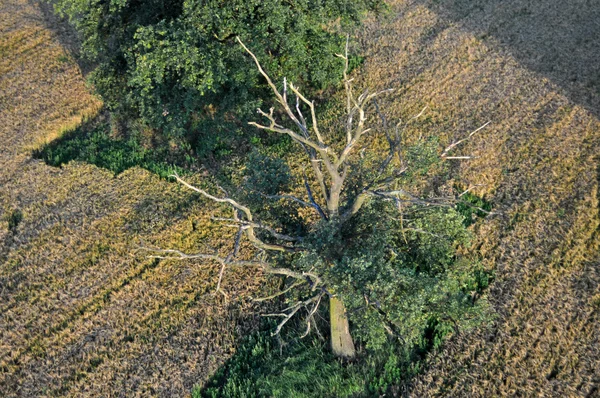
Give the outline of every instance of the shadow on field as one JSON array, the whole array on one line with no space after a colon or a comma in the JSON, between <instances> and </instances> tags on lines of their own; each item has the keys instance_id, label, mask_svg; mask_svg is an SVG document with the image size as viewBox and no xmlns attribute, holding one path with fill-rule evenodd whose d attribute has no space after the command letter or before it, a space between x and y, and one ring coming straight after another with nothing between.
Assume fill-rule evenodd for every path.
<instances>
[{"instance_id":1,"label":"shadow on field","mask_svg":"<svg viewBox=\"0 0 600 398\"><path fill-rule=\"evenodd\" d=\"M117 175L132 167L138 166L166 178L175 172L184 175L186 171L194 168L192 159L176 147L164 142L156 142L161 139L141 129L131 129L125 134L113 131L110 126L109 117L105 112L101 112L99 116L83 122L80 126L64 134L33 153L33 158L42 159L50 166L59 167L74 160L89 163L111 171Z\"/></svg>"},{"instance_id":2,"label":"shadow on field","mask_svg":"<svg viewBox=\"0 0 600 398\"><path fill-rule=\"evenodd\" d=\"M543 0L535 2L520 0L499 1L489 0L427 0L419 1L449 23L457 23L482 39L491 39L504 48L525 67L547 78L560 87L565 95L571 100L583 106L596 116L600 117L600 10L597 0L575 0L566 2L561 0Z\"/></svg>"}]
</instances>

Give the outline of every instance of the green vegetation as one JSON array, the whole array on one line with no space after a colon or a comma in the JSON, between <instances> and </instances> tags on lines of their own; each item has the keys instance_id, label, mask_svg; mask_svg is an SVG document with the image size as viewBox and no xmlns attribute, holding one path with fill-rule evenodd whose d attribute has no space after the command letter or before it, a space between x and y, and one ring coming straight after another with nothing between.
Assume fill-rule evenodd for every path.
<instances>
[{"instance_id":1,"label":"green vegetation","mask_svg":"<svg viewBox=\"0 0 600 398\"><path fill-rule=\"evenodd\" d=\"M345 36L339 33L356 25L365 11L383 8L382 0L302 0L290 2L278 0L183 0L134 2L122 0L106 2L90 2L86 0L58 0L54 7L63 15L68 16L83 37L82 54L97 64L90 79L109 109L128 119L138 117L167 136L185 136L200 153L210 152L217 144L216 137L222 140L240 133L245 129L244 118L255 110L265 92L257 71L247 67L242 51L235 43L235 37L239 36L255 49L268 70L277 71L279 77L285 76L292 81L318 89L338 83L341 78L338 61L333 54L341 52Z\"/></svg>"},{"instance_id":2,"label":"green vegetation","mask_svg":"<svg viewBox=\"0 0 600 398\"><path fill-rule=\"evenodd\" d=\"M419 353L429 349L417 346L412 350L402 349L398 344L390 344L386 349L370 355L364 354L356 362L342 363L328 351L324 342L313 335L303 340L296 338L285 344L267 335L268 328L261 333L254 333L243 341L233 357L202 387L198 386L192 392L193 398L217 398L221 397L234 398L269 397L329 397L333 398L378 396L392 390L393 386L404 380L408 380L421 370L421 357Z\"/></svg>"},{"instance_id":3,"label":"green vegetation","mask_svg":"<svg viewBox=\"0 0 600 398\"><path fill-rule=\"evenodd\" d=\"M211 378L204 386L196 386L192 392L192 398L307 397L341 398L348 397L373 397L385 394L398 395L400 386L424 370L426 355L440 349L446 337L456 332L456 325L451 318L442 319L432 316L425 323L423 328L417 331L418 338L410 345L399 339L389 339L386 345L374 351L360 345L357 360L352 362L342 362L331 353L322 337L314 333L303 339L294 330L302 326L297 321L294 328L289 328L283 335L284 339L268 336L269 332L276 326L276 322L265 322L261 330L250 335L241 342L236 352ZM490 274L481 270L466 288L481 294L490 281ZM326 313L321 311L319 326L325 331L327 325L322 320Z\"/></svg>"},{"instance_id":4,"label":"green vegetation","mask_svg":"<svg viewBox=\"0 0 600 398\"><path fill-rule=\"evenodd\" d=\"M464 218L464 222L467 227L471 225L479 218L485 217L492 209L492 204L488 201L475 195L470 192L468 192L461 196L460 200L457 204L457 210Z\"/></svg>"},{"instance_id":5,"label":"green vegetation","mask_svg":"<svg viewBox=\"0 0 600 398\"><path fill-rule=\"evenodd\" d=\"M109 170L116 174L118 174L136 165L166 178L175 172L185 174L187 169L194 164L194 159L181 150L175 151L170 145L143 145L143 135L141 131L132 129L127 137L115 137L111 132L110 125L101 118L88 122L64 134L58 139L40 149L34 153L34 157L44 160L47 164L57 167L74 160L83 161Z\"/></svg>"}]
</instances>

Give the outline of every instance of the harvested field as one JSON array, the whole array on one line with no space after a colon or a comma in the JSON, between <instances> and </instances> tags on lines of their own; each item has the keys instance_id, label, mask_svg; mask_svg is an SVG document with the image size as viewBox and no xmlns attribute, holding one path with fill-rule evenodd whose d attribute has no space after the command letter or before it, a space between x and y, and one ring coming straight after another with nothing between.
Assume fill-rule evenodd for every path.
<instances>
[{"instance_id":1,"label":"harvested field","mask_svg":"<svg viewBox=\"0 0 600 398\"><path fill-rule=\"evenodd\" d=\"M476 229L477 241L473 248L496 273L496 281L489 293L498 315L494 328L454 337L444 350L430 361L430 369L412 386L411 396L597 396L600 380L600 238L599 234L600 90L600 42L591 38L600 36L600 9L589 0L567 3L545 0L534 7L523 1L392 1L393 12L389 19L370 22L363 38L366 60L363 83L369 87L401 89L386 104L396 119L415 113L426 104L430 108L428 121L415 127L414 134L424 127L448 142L459 139L489 120L492 126L477 135L459 152L479 156L460 165L461 182L466 186L484 184L473 191L494 203L496 213Z\"/></svg>"},{"instance_id":2,"label":"harvested field","mask_svg":"<svg viewBox=\"0 0 600 398\"><path fill-rule=\"evenodd\" d=\"M479 185L473 191L493 202L495 214L475 226L476 242L472 249L497 276L489 294L498 316L492 328L454 336L442 351L429 359L429 369L410 386L410 396L598 396L600 380L600 150L600 9L591 1L542 0L534 7L522 0L495 2L488 0L391 0L392 15L367 22L361 44L366 56L361 83L372 88L398 88L381 107L388 110L390 119L405 118L428 105L428 117L409 128L409 134L438 134L446 144L488 121L493 123L458 151L478 155L473 161L456 163L462 185ZM39 6L26 0L4 0L0 5L0 326L0 396L182 396L209 377L235 349L236 338L255 324L254 311L242 300L232 299L250 295L261 283L252 270L227 272L224 287L231 299L213 295L218 268L209 264L156 261L135 250L141 239L148 245L196 250L201 240L219 248L225 240L208 222L210 215L193 195L138 168L117 175L87 164L73 162L57 170L31 158L31 150L58 137L63 131L96 114L102 106L85 85L81 71L68 50L72 39Z\"/></svg>"},{"instance_id":3,"label":"harvested field","mask_svg":"<svg viewBox=\"0 0 600 398\"><path fill-rule=\"evenodd\" d=\"M196 250L202 240L218 248L225 238L209 224L209 216L195 196L141 169L131 169L119 176L90 165L73 162L58 170L30 157L32 150L60 135L65 130L96 114L101 106L86 87L80 69L65 45L65 32L58 36L59 26L37 5L26 0L6 0L0 4L0 233L0 397L78 396L183 396L189 393L193 385L207 379L233 351L236 338L254 322L253 311L235 297L248 297L261 281L253 270L227 272L223 288L233 299L214 294L218 266L196 262L178 263L148 259L147 254L135 250L142 240L146 245Z\"/></svg>"}]
</instances>

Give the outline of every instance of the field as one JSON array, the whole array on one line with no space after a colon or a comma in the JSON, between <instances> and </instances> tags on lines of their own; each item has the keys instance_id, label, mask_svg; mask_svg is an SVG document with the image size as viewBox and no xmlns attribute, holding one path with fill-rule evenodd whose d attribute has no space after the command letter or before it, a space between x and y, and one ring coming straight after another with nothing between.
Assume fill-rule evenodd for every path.
<instances>
[{"instance_id":1,"label":"field","mask_svg":"<svg viewBox=\"0 0 600 398\"><path fill-rule=\"evenodd\" d=\"M0 208L0 396L178 396L189 394L194 384L203 382L233 352L235 340L255 322L254 311L238 297L247 298L261 281L252 270L227 272L222 289L233 299L214 294L218 267L210 264L161 262L147 258L148 253L137 250L140 245L198 250L200 240L218 248L221 240L208 221L209 216L198 198L142 169L131 169L117 176L111 172L88 164L73 162L61 168L47 166L43 161L32 159L32 151L61 135L66 130L97 113L101 105L86 86L80 68L62 41L69 33L60 31L61 26L37 5L24 0L9 0L0 7Z\"/></svg>"},{"instance_id":2,"label":"field","mask_svg":"<svg viewBox=\"0 0 600 398\"><path fill-rule=\"evenodd\" d=\"M495 328L453 338L443 351L430 360L431 368L416 381L411 396L598 396L600 379L600 238L599 234L600 88L600 47L587 38L599 35L598 11L590 2L576 1L564 7L554 0L547 0L533 8L527 2L441 1L394 2L392 16L384 22L372 21L364 37L366 63L364 73L365 85L379 88L394 87L400 90L386 105L394 110L395 117L405 117L426 105L431 109L425 127L449 140L457 140L488 120L492 126L476 136L462 152L478 156L460 166L462 184L480 187L473 190L492 202L496 213L476 228L477 242L473 248L496 273L496 281L489 293L498 315Z\"/></svg>"},{"instance_id":3,"label":"field","mask_svg":"<svg viewBox=\"0 0 600 398\"><path fill-rule=\"evenodd\" d=\"M522 0L507 1L392 0L389 15L370 19L359 36L365 62L358 79L364 87L397 89L381 105L390 120L406 119L428 105L426 117L406 130L408 135L435 134L445 143L460 139L488 120L492 123L459 151L478 156L467 162L456 162L460 183L494 204L494 214L474 226L476 241L471 249L496 276L488 294L497 314L493 327L453 336L428 362L429 367L410 387L410 396L600 396L600 43L600 10L589 1L579 0L565 5L555 0L544 0L534 8ZM235 350L237 341L257 324L257 309L246 300L259 289L262 279L252 270L226 272L223 289L229 297L214 294L218 266L201 262L177 263L150 259L138 246L173 247L189 251L202 250L201 241L227 250L226 240L210 222L211 211L199 198L145 170L132 167L119 175L83 162L71 162L57 169L31 157L33 152L99 112L101 105L84 81L85 66L75 62L76 41L47 8L26 0L4 0L0 5L0 349L0 396L185 396L194 385L204 383Z\"/></svg>"}]
</instances>

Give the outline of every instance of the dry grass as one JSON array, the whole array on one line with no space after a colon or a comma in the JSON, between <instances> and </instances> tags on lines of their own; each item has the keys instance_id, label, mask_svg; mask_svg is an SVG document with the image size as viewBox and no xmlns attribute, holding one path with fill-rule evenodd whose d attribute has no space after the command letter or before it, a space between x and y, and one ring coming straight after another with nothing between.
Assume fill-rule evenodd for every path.
<instances>
[{"instance_id":1,"label":"dry grass","mask_svg":"<svg viewBox=\"0 0 600 398\"><path fill-rule=\"evenodd\" d=\"M199 242L208 242L216 248L230 241L210 224L209 216L195 196L140 169L131 169L115 178L111 173L86 164L74 163L55 169L31 158L31 151L99 110L100 102L89 93L78 66L60 41L54 26L39 7L25 0L7 0L0 5L0 252L0 396L183 396L189 393L193 385L207 379L233 351L235 340L255 321L253 309L242 299L258 288L261 279L254 270L229 270L222 287L230 296L229 300L213 294L219 266L190 262L184 264L151 260L135 249L142 239L148 245L179 248L190 251L200 250ZM10 220L18 209L23 219L17 224Z\"/></svg>"},{"instance_id":2,"label":"dry grass","mask_svg":"<svg viewBox=\"0 0 600 398\"><path fill-rule=\"evenodd\" d=\"M488 219L476 229L477 241L472 251L480 254L488 266L496 268L497 280L489 294L499 316L494 328L454 338L444 351L431 360L431 368L413 385L412 396L595 396L600 380L600 331L598 295L600 285L599 182L600 123L597 119L599 98L594 96L596 64L585 65L584 61L598 57L599 51L581 57L581 48L573 47L573 37L598 28L594 25L580 26L572 14L565 17L573 26L562 27L559 12L553 20L543 19L525 18L518 24L511 10L527 9L526 1L514 1L501 4L490 2L417 2L393 1L393 16L386 20L369 22L363 37L363 45L367 52L364 85L379 87L400 87L400 93L387 101L394 117L405 117L427 104L431 109L428 119L409 134L419 134L421 130L439 134L446 143L491 119L493 126L479 135L462 150L480 157L460 166L461 182L466 185L486 184L474 191L493 202L500 215ZM556 41L539 47L532 54L530 43L507 40L518 33L538 34L537 42ZM574 65L573 57L583 62L565 78L565 68ZM540 65L539 58L557 65ZM562 55L552 59L551 50ZM543 22L554 25L532 27ZM513 31L499 31L499 26ZM581 79L570 79L573 73Z\"/></svg>"},{"instance_id":3,"label":"dry grass","mask_svg":"<svg viewBox=\"0 0 600 398\"><path fill-rule=\"evenodd\" d=\"M562 8L551 0L530 11L523 0L505 2L440 0L435 2L394 0L390 18L369 22L362 36L367 57L363 84L376 88L400 88L383 106L396 118L413 114L428 104L430 116L408 132L415 136L426 130L448 142L491 119L493 125L462 149L480 157L459 167L462 184L486 184L475 191L493 201L499 214L476 226L477 241L473 248L490 268L496 268L497 281L488 293L499 315L494 327L456 337L430 361L430 369L412 385L412 396L596 396L600 376L599 163L600 136L597 49L594 42L578 40L597 31L585 12L592 2L577 1ZM31 159L31 149L58 136L63 128L95 113L100 105L85 86L80 71L37 6L22 0L6 0L0 4L0 220L0 396L178 396L187 394L193 384L204 381L234 349L235 338L253 322L252 312L244 301L235 299L256 290L260 281L252 270L228 272L224 287L232 299L212 295L217 269L209 264L154 262L134 249L140 238L153 245L194 250L203 239L218 247L226 242L208 221L210 215L192 195L141 170L132 169L116 177L90 165L72 163L58 170ZM8 220L17 208L24 219L12 229ZM544 13L544 8L558 12L556 17Z\"/></svg>"}]
</instances>

